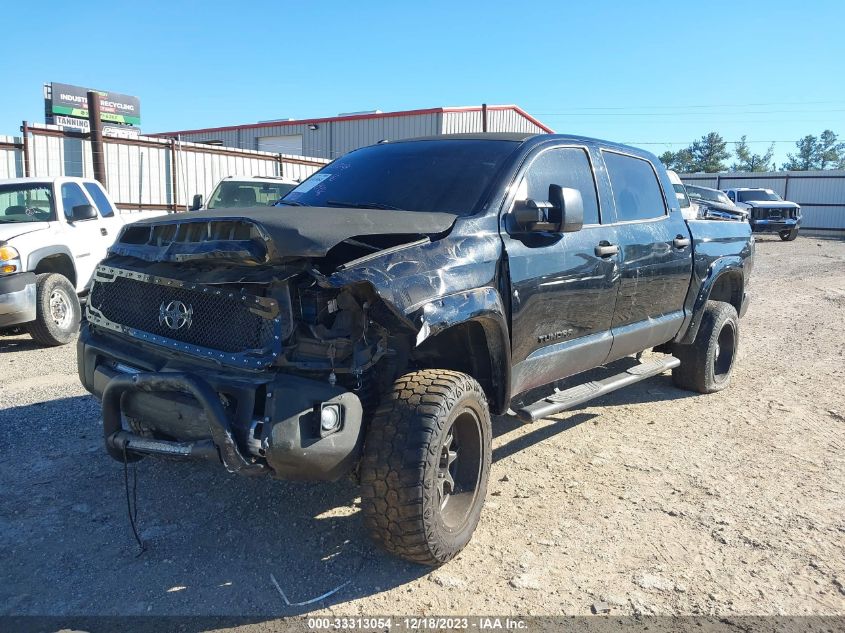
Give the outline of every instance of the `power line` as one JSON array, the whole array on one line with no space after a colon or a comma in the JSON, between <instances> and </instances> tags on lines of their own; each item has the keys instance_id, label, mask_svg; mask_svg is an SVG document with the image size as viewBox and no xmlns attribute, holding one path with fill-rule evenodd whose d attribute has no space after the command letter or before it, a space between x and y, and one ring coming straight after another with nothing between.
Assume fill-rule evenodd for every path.
<instances>
[{"instance_id":1,"label":"power line","mask_svg":"<svg viewBox=\"0 0 845 633\"><path fill-rule=\"evenodd\" d=\"M635 145L690 145L692 141L674 142L657 142L651 141L647 142L625 141L624 144ZM785 141L778 140L774 141L745 141L746 144L781 144L785 143L794 144L795 140ZM735 141L724 141L729 144L738 144L744 142L740 140Z\"/></svg>"},{"instance_id":2,"label":"power line","mask_svg":"<svg viewBox=\"0 0 845 633\"><path fill-rule=\"evenodd\" d=\"M663 117L686 116L700 116L708 113L698 112L607 112L596 113L574 112L561 112L557 113L540 113L536 116L551 117L565 116L570 117ZM845 109L829 109L825 110L761 110L755 111L751 110L727 112L714 112L713 115L750 115L773 114L812 114L845 112Z\"/></svg>"},{"instance_id":3,"label":"power line","mask_svg":"<svg viewBox=\"0 0 845 633\"><path fill-rule=\"evenodd\" d=\"M665 105L639 105L617 106L590 106L569 108L569 111L614 110L641 109L696 109L719 108L766 107L790 105L809 105L834 104L838 105L845 104L845 101L839 100L832 101L801 101L779 102L766 102L739 104L687 104ZM549 112L551 113L538 113L538 115L547 116L553 116L562 114L564 113Z\"/></svg>"}]
</instances>

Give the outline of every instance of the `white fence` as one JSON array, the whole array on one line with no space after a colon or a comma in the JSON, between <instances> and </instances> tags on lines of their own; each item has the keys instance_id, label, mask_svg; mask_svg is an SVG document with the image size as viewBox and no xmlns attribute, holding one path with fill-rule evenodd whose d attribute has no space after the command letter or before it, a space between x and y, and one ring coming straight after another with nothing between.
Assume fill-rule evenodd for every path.
<instances>
[{"instance_id":1,"label":"white fence","mask_svg":"<svg viewBox=\"0 0 845 633\"><path fill-rule=\"evenodd\" d=\"M798 203L802 208L802 228L824 230L845 230L845 170L824 170L815 171L761 172L757 173L745 172L710 174L702 173L680 175L682 180L686 184L708 187L722 190L737 187L752 187L772 189L785 199Z\"/></svg>"},{"instance_id":2,"label":"white fence","mask_svg":"<svg viewBox=\"0 0 845 633\"><path fill-rule=\"evenodd\" d=\"M0 180L18 177L23 175L23 156L21 138L9 136L0 136Z\"/></svg>"},{"instance_id":3,"label":"white fence","mask_svg":"<svg viewBox=\"0 0 845 633\"><path fill-rule=\"evenodd\" d=\"M190 202L194 194L202 194L206 197L221 178L232 175L253 176L282 176L296 180L304 179L329 162L328 160L220 147L141 136L135 138L104 137L104 146L107 189L120 208L127 209L184 209ZM39 177L75 176L80 177L94 177L91 143L87 134L64 131L57 126L24 124L22 137L0 136L0 179L28 176Z\"/></svg>"}]
</instances>

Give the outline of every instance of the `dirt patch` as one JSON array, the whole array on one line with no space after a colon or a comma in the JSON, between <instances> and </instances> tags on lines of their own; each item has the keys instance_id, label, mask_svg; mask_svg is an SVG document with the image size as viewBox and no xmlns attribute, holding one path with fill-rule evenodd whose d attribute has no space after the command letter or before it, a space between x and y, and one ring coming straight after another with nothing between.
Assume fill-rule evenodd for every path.
<instances>
[{"instance_id":1,"label":"dirt patch","mask_svg":"<svg viewBox=\"0 0 845 633\"><path fill-rule=\"evenodd\" d=\"M461 556L436 572L401 562L372 549L360 523L357 489L349 482L329 485L255 481L234 477L211 465L145 460L138 465L139 526L149 549L138 558L126 515L122 466L103 455L98 406L75 381L75 348L37 349L21 337L0 339L3 388L0 392L0 561L0 614L128 614L255 615L258 619L305 612L367 615L404 613L589 614L596 603L613 614L845 614L845 242L801 237L792 244L769 238L759 239L750 310L741 324L740 359L731 389L707 397L674 389L667 375L658 377L561 416L525 427L512 418L496 419L493 469L486 507L475 539ZM270 578L271 573L292 604L343 587L320 603L298 607L286 605Z\"/></svg>"}]
</instances>

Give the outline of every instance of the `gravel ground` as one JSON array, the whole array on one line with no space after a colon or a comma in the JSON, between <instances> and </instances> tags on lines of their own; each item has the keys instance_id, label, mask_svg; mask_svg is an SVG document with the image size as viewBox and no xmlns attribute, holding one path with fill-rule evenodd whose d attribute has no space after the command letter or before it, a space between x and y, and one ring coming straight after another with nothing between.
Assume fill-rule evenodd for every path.
<instances>
[{"instance_id":1,"label":"gravel ground","mask_svg":"<svg viewBox=\"0 0 845 633\"><path fill-rule=\"evenodd\" d=\"M25 336L0 338L0 562L0 615L136 614L243 615L264 619L297 613L374 614L588 614L595 601L607 601L612 614L845 614L845 242L802 237L792 244L769 238L759 239L751 308L742 323L740 356L731 389L704 397L675 389L664 374L575 411L527 427L508 417L495 420L494 462L485 512L475 538L460 557L434 572L373 551L361 524L356 488L351 483L299 484L238 478L211 464L143 460L137 467L138 524L148 549L139 556L127 517L123 467L103 452L98 405L77 383L75 346L40 350ZM308 606L287 606L271 580L271 573L291 603L309 600L342 585L334 595Z\"/></svg>"}]
</instances>

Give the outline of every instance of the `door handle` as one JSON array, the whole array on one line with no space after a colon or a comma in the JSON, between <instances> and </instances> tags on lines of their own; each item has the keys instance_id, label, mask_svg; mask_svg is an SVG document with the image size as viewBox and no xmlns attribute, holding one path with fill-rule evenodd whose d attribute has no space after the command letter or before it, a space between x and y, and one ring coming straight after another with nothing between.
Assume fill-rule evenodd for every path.
<instances>
[{"instance_id":1,"label":"door handle","mask_svg":"<svg viewBox=\"0 0 845 633\"><path fill-rule=\"evenodd\" d=\"M106 228L102 228L101 226L100 231L101 235L105 236L108 235L108 232Z\"/></svg>"},{"instance_id":2,"label":"door handle","mask_svg":"<svg viewBox=\"0 0 845 633\"><path fill-rule=\"evenodd\" d=\"M594 250L597 257L608 257L619 253L619 246L611 243L603 242L596 246Z\"/></svg>"},{"instance_id":3,"label":"door handle","mask_svg":"<svg viewBox=\"0 0 845 633\"><path fill-rule=\"evenodd\" d=\"M678 235L673 239L673 244L676 249L681 249L685 248L691 244L691 240L680 235Z\"/></svg>"}]
</instances>

